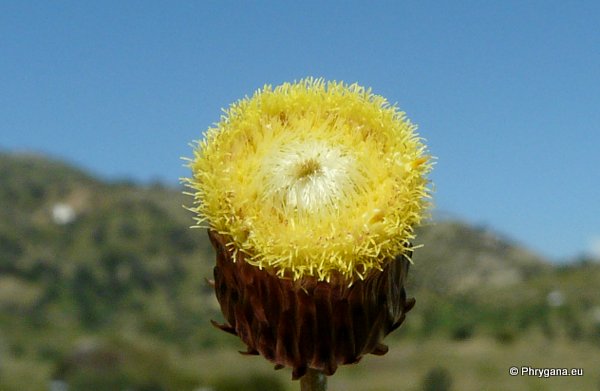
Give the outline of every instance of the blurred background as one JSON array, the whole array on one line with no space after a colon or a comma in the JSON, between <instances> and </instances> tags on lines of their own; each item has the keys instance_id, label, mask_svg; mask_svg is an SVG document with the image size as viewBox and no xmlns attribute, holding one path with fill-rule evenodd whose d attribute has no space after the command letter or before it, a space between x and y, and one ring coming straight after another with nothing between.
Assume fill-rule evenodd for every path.
<instances>
[{"instance_id":1,"label":"blurred background","mask_svg":"<svg viewBox=\"0 0 600 391\"><path fill-rule=\"evenodd\" d=\"M211 278L214 256L204 231L188 229L194 223L179 179L190 175L181 157L192 157L191 143L222 116L221 109L262 87L311 76L365 85L397 105L419 128L437 162L432 175L435 207L431 221L419 229L419 244L409 276L408 292L418 300L403 327L386 339L391 351L383 357L365 357L360 364L341 368L330 380L331 390L560 390L565 389L600 390L600 218L600 131L600 2L459 2L238 2L0 2L0 358L0 390L296 390L288 368L275 372L265 359L239 356L240 341L211 327L209 319L223 320L206 278ZM508 375L510 366L584 368L584 376L544 378Z\"/></svg>"}]
</instances>

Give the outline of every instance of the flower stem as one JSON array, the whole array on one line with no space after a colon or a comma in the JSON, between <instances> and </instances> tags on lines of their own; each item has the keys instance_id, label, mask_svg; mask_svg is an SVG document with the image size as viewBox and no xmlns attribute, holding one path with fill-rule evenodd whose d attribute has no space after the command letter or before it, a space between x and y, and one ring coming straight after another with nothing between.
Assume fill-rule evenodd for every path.
<instances>
[{"instance_id":1,"label":"flower stem","mask_svg":"<svg viewBox=\"0 0 600 391\"><path fill-rule=\"evenodd\" d=\"M327 391L327 377L321 372L315 369L309 368L304 376L300 378L300 383L301 391Z\"/></svg>"}]
</instances>

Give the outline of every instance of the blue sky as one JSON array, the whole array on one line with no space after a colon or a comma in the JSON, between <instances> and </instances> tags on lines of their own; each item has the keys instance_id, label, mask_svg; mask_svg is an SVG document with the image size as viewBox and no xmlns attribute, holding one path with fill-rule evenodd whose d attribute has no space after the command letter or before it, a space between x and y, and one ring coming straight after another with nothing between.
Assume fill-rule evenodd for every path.
<instances>
[{"instance_id":1,"label":"blue sky","mask_svg":"<svg viewBox=\"0 0 600 391\"><path fill-rule=\"evenodd\" d=\"M36 151L62 158L106 179L127 178L142 182L157 180L172 184L189 174L179 157L192 155L189 143L220 118L222 108L265 85L313 76L362 84L397 104L418 127L438 161L434 171L436 213L458 217L477 225L490 227L557 261L594 250L600 258L600 34L600 2L593 1L327 2L154 2L150 1L54 2L2 1L0 7L0 149L7 151Z\"/></svg>"}]
</instances>

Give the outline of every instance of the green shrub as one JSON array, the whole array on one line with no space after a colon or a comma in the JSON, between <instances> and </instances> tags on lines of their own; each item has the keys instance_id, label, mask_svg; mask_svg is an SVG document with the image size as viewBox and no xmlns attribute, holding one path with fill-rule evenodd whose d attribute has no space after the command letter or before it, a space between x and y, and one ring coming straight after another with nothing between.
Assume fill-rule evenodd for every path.
<instances>
[{"instance_id":1,"label":"green shrub","mask_svg":"<svg viewBox=\"0 0 600 391\"><path fill-rule=\"evenodd\" d=\"M438 366L433 368L429 370L425 376L423 383L423 391L447 391L451 390L452 382L452 377L450 373L447 369Z\"/></svg>"}]
</instances>

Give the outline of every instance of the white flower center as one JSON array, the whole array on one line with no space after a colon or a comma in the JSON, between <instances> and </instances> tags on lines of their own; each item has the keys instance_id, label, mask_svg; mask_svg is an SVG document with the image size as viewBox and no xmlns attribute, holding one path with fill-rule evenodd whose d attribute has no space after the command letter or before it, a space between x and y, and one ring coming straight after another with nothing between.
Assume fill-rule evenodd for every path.
<instances>
[{"instance_id":1,"label":"white flower center","mask_svg":"<svg viewBox=\"0 0 600 391\"><path fill-rule=\"evenodd\" d=\"M263 178L265 178L264 197L272 200L275 206L287 211L307 212L311 213L331 208L335 209L340 199L358 192L357 183L361 176L355 165L355 160L341 149L319 142L294 142L282 146L266 160L263 166Z\"/></svg>"}]
</instances>

